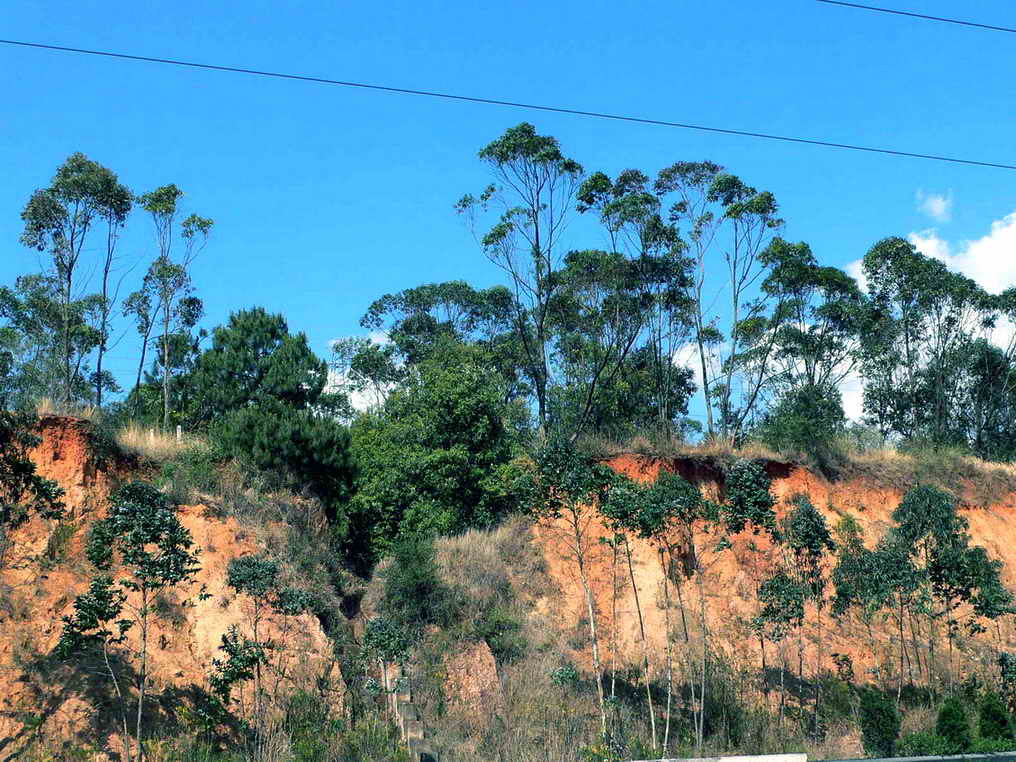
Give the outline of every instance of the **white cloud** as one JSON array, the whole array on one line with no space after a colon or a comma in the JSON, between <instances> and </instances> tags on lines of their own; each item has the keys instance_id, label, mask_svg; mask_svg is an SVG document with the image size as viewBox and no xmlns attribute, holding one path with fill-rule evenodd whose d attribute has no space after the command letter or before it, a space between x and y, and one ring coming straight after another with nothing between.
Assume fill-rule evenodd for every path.
<instances>
[{"instance_id":1,"label":"white cloud","mask_svg":"<svg viewBox=\"0 0 1016 762\"><path fill-rule=\"evenodd\" d=\"M845 271L856 280L859 287L863 292L867 293L868 289L868 284L863 269L863 259L858 259L847 264Z\"/></svg>"},{"instance_id":2,"label":"white cloud","mask_svg":"<svg viewBox=\"0 0 1016 762\"><path fill-rule=\"evenodd\" d=\"M1016 284L1016 211L992 223L989 233L979 238L954 245L945 240L934 229L912 233L907 238L924 254L944 262L948 267L969 277L991 293L998 293Z\"/></svg>"},{"instance_id":3,"label":"white cloud","mask_svg":"<svg viewBox=\"0 0 1016 762\"><path fill-rule=\"evenodd\" d=\"M937 222L942 223L948 222L951 218L953 201L951 191L945 194L927 193L920 188L916 193L917 207L919 211Z\"/></svg>"},{"instance_id":4,"label":"white cloud","mask_svg":"<svg viewBox=\"0 0 1016 762\"><path fill-rule=\"evenodd\" d=\"M972 279L988 292L998 293L1016 285L1016 211L991 224L990 231L980 238L953 243L944 239L935 228L910 233L908 239L921 253L944 263L949 269L963 274ZM860 417L862 398L861 380L854 373L842 382L843 405L848 418L855 419ZM1005 348L1016 334L1016 327L1009 320L1000 320L990 334L989 340ZM858 281L859 286L866 291L867 286L860 258L846 265L845 270ZM951 205L951 194L947 200L946 213Z\"/></svg>"}]
</instances>

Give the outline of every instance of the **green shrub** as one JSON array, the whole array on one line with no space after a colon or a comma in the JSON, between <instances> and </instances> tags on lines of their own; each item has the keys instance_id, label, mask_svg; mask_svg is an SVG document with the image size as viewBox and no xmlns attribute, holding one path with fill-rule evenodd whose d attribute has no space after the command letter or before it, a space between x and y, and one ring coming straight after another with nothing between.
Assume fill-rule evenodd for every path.
<instances>
[{"instance_id":1,"label":"green shrub","mask_svg":"<svg viewBox=\"0 0 1016 762\"><path fill-rule=\"evenodd\" d=\"M834 387L808 384L785 392L768 414L758 433L764 443L779 452L804 455L812 459L819 469L827 473L834 472L844 458L838 447L838 440L844 429L845 421L840 392Z\"/></svg>"},{"instance_id":2,"label":"green shrub","mask_svg":"<svg viewBox=\"0 0 1016 762\"><path fill-rule=\"evenodd\" d=\"M1005 706L997 694L989 691L982 697L978 707L978 726L980 739L1013 739L1011 718Z\"/></svg>"},{"instance_id":3,"label":"green shrub","mask_svg":"<svg viewBox=\"0 0 1016 762\"><path fill-rule=\"evenodd\" d=\"M899 734L901 721L894 703L884 694L876 690L868 689L861 694L860 717L863 744L866 754L875 757L894 757L895 744Z\"/></svg>"},{"instance_id":4,"label":"green shrub","mask_svg":"<svg viewBox=\"0 0 1016 762\"><path fill-rule=\"evenodd\" d=\"M949 753L949 744L946 740L932 732L920 732L907 735L898 742L896 749L897 756L906 757L941 756Z\"/></svg>"},{"instance_id":5,"label":"green shrub","mask_svg":"<svg viewBox=\"0 0 1016 762\"><path fill-rule=\"evenodd\" d=\"M562 666L552 671L550 675L551 681L556 685L563 687L574 687L579 682L580 676L574 665L569 662Z\"/></svg>"},{"instance_id":6,"label":"green shrub","mask_svg":"<svg viewBox=\"0 0 1016 762\"><path fill-rule=\"evenodd\" d=\"M396 543L389 564L380 572L383 583L383 592L379 607L381 615L393 625L410 635L417 636L429 625L448 627L457 619L459 605L459 595L441 580L437 563L432 539L420 536L407 536Z\"/></svg>"},{"instance_id":7,"label":"green shrub","mask_svg":"<svg viewBox=\"0 0 1016 762\"><path fill-rule=\"evenodd\" d=\"M165 489L175 502L182 503L188 502L194 493L215 493L220 491L220 480L217 465L219 457L210 446L198 445L183 450L171 460L163 464L157 481L158 487Z\"/></svg>"},{"instance_id":8,"label":"green shrub","mask_svg":"<svg viewBox=\"0 0 1016 762\"><path fill-rule=\"evenodd\" d=\"M936 734L940 736L948 743L949 753L961 753L969 750L972 744L972 736L970 724L962 701L954 696L947 699L940 709L936 723Z\"/></svg>"},{"instance_id":9,"label":"green shrub","mask_svg":"<svg viewBox=\"0 0 1016 762\"><path fill-rule=\"evenodd\" d=\"M725 500L721 510L726 527L731 534L736 534L750 528L755 534L764 529L774 536L778 534L776 523L776 515L773 509L775 502L770 490L771 480L762 465L754 461L742 459L737 461L730 469L726 475L724 486Z\"/></svg>"},{"instance_id":10,"label":"green shrub","mask_svg":"<svg viewBox=\"0 0 1016 762\"><path fill-rule=\"evenodd\" d=\"M475 623L474 636L485 641L498 663L511 663L521 657L525 653L526 642L521 633L521 623L503 608L495 604L485 609Z\"/></svg>"},{"instance_id":11,"label":"green shrub","mask_svg":"<svg viewBox=\"0 0 1016 762\"><path fill-rule=\"evenodd\" d=\"M1016 750L1016 743L1012 739L1002 738L978 738L973 743L969 751L975 754L986 754L1002 752L1010 752Z\"/></svg>"}]
</instances>

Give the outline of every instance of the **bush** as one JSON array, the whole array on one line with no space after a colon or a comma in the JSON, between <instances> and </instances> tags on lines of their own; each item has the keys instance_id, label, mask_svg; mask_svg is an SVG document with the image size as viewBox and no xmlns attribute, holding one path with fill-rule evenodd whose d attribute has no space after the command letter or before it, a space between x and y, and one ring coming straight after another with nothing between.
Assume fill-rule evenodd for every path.
<instances>
[{"instance_id":1,"label":"bush","mask_svg":"<svg viewBox=\"0 0 1016 762\"><path fill-rule=\"evenodd\" d=\"M728 530L732 534L736 534L745 530L749 526L756 535L762 528L775 536L778 532L776 525L776 516L773 508L775 501L770 491L771 481L764 469L759 463L743 459L736 462L726 475L724 489L726 499L721 511Z\"/></svg>"},{"instance_id":2,"label":"bush","mask_svg":"<svg viewBox=\"0 0 1016 762\"><path fill-rule=\"evenodd\" d=\"M330 519L336 519L340 505L351 493L354 468L349 451L349 434L345 427L331 419L319 416L310 410L299 410L275 400L265 400L254 406L243 408L225 416L213 430L215 442L226 453L266 474L278 474L283 485L305 488L324 504Z\"/></svg>"},{"instance_id":3,"label":"bush","mask_svg":"<svg viewBox=\"0 0 1016 762\"><path fill-rule=\"evenodd\" d=\"M502 607L495 604L484 609L475 624L475 636L485 641L499 664L510 663L521 657L525 651L526 642L521 633L521 623Z\"/></svg>"},{"instance_id":4,"label":"bush","mask_svg":"<svg viewBox=\"0 0 1016 762\"><path fill-rule=\"evenodd\" d=\"M389 562L380 573L383 580L383 594L379 606L381 615L393 625L409 635L418 637L429 624L448 628L457 618L459 596L440 579L433 542L429 537L409 536L396 543L393 554Z\"/></svg>"},{"instance_id":5,"label":"bush","mask_svg":"<svg viewBox=\"0 0 1016 762\"><path fill-rule=\"evenodd\" d=\"M993 692L987 692L981 699L978 709L978 726L980 739L1013 739L1011 718L1005 706L998 695Z\"/></svg>"},{"instance_id":6,"label":"bush","mask_svg":"<svg viewBox=\"0 0 1016 762\"><path fill-rule=\"evenodd\" d=\"M900 731L901 721L894 703L884 693L869 689L861 693L860 710L860 718L863 744L866 754L875 757L889 757L894 756L895 745Z\"/></svg>"},{"instance_id":7,"label":"bush","mask_svg":"<svg viewBox=\"0 0 1016 762\"><path fill-rule=\"evenodd\" d=\"M920 732L907 735L897 744L896 755L903 757L942 756L949 753L949 743L943 738L932 732Z\"/></svg>"},{"instance_id":8,"label":"bush","mask_svg":"<svg viewBox=\"0 0 1016 762\"><path fill-rule=\"evenodd\" d=\"M809 456L823 472L834 471L842 460L842 455L837 448L837 440L844 430L845 420L840 392L834 387L808 384L785 392L767 416L759 432L760 439L768 446L780 452Z\"/></svg>"},{"instance_id":9,"label":"bush","mask_svg":"<svg viewBox=\"0 0 1016 762\"><path fill-rule=\"evenodd\" d=\"M1010 752L1016 749L1016 742L1010 739L1002 738L979 738L974 741L969 751L975 754L988 754L1002 752Z\"/></svg>"},{"instance_id":10,"label":"bush","mask_svg":"<svg viewBox=\"0 0 1016 762\"><path fill-rule=\"evenodd\" d=\"M220 483L218 468L218 456L209 446L201 444L192 447L181 449L169 460L163 464L157 482L159 487L165 489L175 502L182 503L188 502L194 493L214 493L219 491Z\"/></svg>"},{"instance_id":11,"label":"bush","mask_svg":"<svg viewBox=\"0 0 1016 762\"><path fill-rule=\"evenodd\" d=\"M969 721L962 701L954 696L947 699L940 709L936 723L936 734L942 737L948 745L949 753L960 753L968 751L972 744L972 735Z\"/></svg>"}]
</instances>

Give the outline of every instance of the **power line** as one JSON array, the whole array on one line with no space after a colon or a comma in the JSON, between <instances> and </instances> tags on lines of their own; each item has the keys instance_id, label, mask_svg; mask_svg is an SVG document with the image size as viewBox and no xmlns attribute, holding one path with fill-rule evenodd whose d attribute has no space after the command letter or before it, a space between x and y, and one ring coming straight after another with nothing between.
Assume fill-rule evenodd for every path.
<instances>
[{"instance_id":1,"label":"power line","mask_svg":"<svg viewBox=\"0 0 1016 762\"><path fill-rule=\"evenodd\" d=\"M839 0L816 0L821 3L877 12L934 21L982 29L1012 33L1016 33L1016 28L991 25L962 20L923 14L875 6L861 4Z\"/></svg>"},{"instance_id":2,"label":"power line","mask_svg":"<svg viewBox=\"0 0 1016 762\"><path fill-rule=\"evenodd\" d=\"M197 62L54 45L24 41L0 39L0 44L55 51L77 53L119 59L259 76L399 94L414 95L448 100L500 106L650 125L745 137L879 154L1009 170L1016 170L1016 165L1010 164L852 144L736 129L686 123L601 112L433 91L374 84Z\"/></svg>"}]
</instances>

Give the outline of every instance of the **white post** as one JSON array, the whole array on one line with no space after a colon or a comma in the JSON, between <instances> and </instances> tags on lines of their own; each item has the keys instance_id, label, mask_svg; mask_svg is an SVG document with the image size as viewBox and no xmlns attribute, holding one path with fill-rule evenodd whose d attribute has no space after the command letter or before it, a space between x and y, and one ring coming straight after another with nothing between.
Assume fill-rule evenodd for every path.
<instances>
[{"instance_id":1,"label":"white post","mask_svg":"<svg viewBox=\"0 0 1016 762\"><path fill-rule=\"evenodd\" d=\"M176 427L176 439L178 443L181 442L182 434L182 430L181 425L178 424Z\"/></svg>"}]
</instances>

